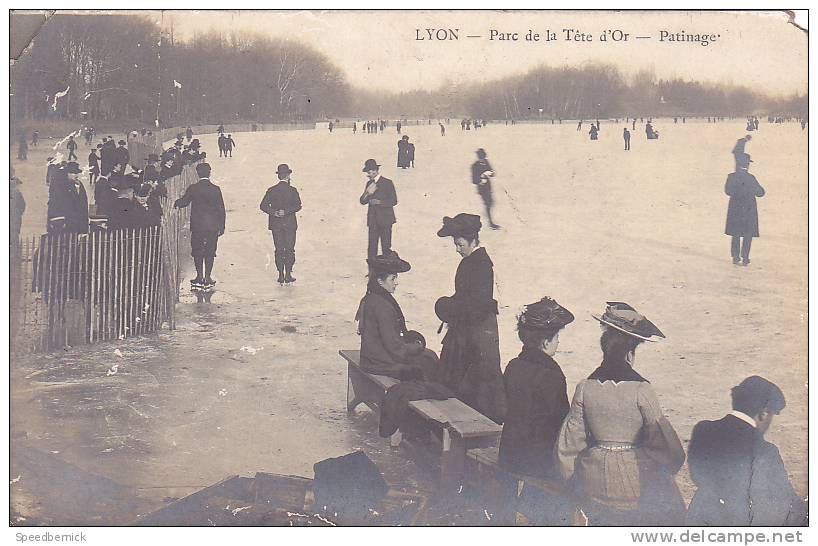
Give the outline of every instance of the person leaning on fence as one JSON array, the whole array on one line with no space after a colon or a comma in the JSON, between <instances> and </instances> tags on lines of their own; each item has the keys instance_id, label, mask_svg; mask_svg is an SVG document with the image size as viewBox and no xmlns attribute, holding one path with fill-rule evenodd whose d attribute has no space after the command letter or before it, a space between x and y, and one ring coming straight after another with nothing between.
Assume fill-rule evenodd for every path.
<instances>
[{"instance_id":1,"label":"person leaning on fence","mask_svg":"<svg viewBox=\"0 0 818 546\"><path fill-rule=\"evenodd\" d=\"M805 502L799 498L793 489L777 446L763 439L775 415L779 414L786 405L784 396L779 387L760 376L750 376L731 390L732 412L717 421L700 421L693 429L689 447L688 464L692 480L698 488L690 504L685 524L699 526L777 526L806 524L807 510Z\"/></svg>"},{"instance_id":2,"label":"person leaning on fence","mask_svg":"<svg viewBox=\"0 0 818 546\"><path fill-rule=\"evenodd\" d=\"M600 324L603 330L600 341L603 359L599 367L577 386L568 415L562 426L555 451L558 465L563 479L572 481L581 508L592 526L624 525L629 526L679 525L683 522L685 506L673 476L684 464L685 454L677 434L663 413L661 405L651 384L633 369L636 348L642 343L664 335L654 324L628 304L621 302L609 302L602 316L592 315Z\"/></svg>"},{"instance_id":3,"label":"person leaning on fence","mask_svg":"<svg viewBox=\"0 0 818 546\"><path fill-rule=\"evenodd\" d=\"M292 272L295 261L295 249L297 226L296 213L301 210L302 204L297 189L291 186L290 177L292 171L287 164L280 164L277 169L278 183L267 190L260 204L260 209L268 215L268 228L273 235L275 263L278 273L278 284L295 282Z\"/></svg>"},{"instance_id":4,"label":"person leaning on fence","mask_svg":"<svg viewBox=\"0 0 818 546\"><path fill-rule=\"evenodd\" d=\"M191 243L191 251L196 269L197 277L191 281L191 285L211 287L216 284L211 275L216 254L218 237L224 234L226 215L221 189L210 181L211 166L207 163L201 163L196 166L196 172L200 180L188 187L184 195L175 201L174 208L183 208L192 204L190 219Z\"/></svg>"}]
</instances>

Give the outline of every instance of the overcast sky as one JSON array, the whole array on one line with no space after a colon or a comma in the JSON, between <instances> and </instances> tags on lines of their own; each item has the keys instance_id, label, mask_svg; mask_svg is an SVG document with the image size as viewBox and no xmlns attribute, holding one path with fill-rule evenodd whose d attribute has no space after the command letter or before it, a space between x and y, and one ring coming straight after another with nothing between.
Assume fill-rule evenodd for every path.
<instances>
[{"instance_id":1,"label":"overcast sky","mask_svg":"<svg viewBox=\"0 0 818 546\"><path fill-rule=\"evenodd\" d=\"M628 74L643 68L653 69L658 76L740 84L771 94L805 93L807 88L807 34L790 24L783 13L657 12L411 11L298 11L276 12L242 11L165 12L165 26L172 14L176 39L189 39L197 32L210 30L250 32L303 41L329 57L346 73L350 82L356 86L393 91L434 88L449 80L455 82L488 79L521 73L538 64L578 66L588 62L612 63ZM659 42L661 32L718 35L716 42L706 46L693 43ZM459 28L459 41L429 41L425 28ZM600 43L599 36L605 29L618 29L630 34L628 41ZM526 42L525 35L530 28L544 37L547 29L556 33L557 41ZM593 42L564 41L566 27L591 34ZM519 33L519 41L488 40L491 30ZM426 40L417 40L417 28Z\"/></svg>"}]
</instances>

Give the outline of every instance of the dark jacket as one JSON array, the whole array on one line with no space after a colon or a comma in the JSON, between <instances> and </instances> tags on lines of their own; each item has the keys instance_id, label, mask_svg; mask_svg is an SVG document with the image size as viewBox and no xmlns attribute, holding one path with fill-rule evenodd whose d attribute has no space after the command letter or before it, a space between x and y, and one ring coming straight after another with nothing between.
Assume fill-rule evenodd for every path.
<instances>
[{"instance_id":1,"label":"dark jacket","mask_svg":"<svg viewBox=\"0 0 818 546\"><path fill-rule=\"evenodd\" d=\"M411 368L416 368L415 359L424 353L424 347L420 344L406 341L403 336L406 331L405 319L399 306L391 294L381 287L377 286L369 291L361 301L355 318L359 323L358 329L361 337L361 368L368 372L379 375L385 375L401 379L409 378L413 372Z\"/></svg>"},{"instance_id":2,"label":"dark jacket","mask_svg":"<svg viewBox=\"0 0 818 546\"><path fill-rule=\"evenodd\" d=\"M507 411L500 442L499 455L499 464L510 471L542 478L555 478L559 476L554 459L554 448L563 422L569 410L566 379L560 367L553 358L539 350L524 349L518 357L510 361L504 372L504 379L507 401Z\"/></svg>"},{"instance_id":3,"label":"dark jacket","mask_svg":"<svg viewBox=\"0 0 818 546\"><path fill-rule=\"evenodd\" d=\"M153 164L146 166L143 172L143 182L148 183L158 181L160 177L158 169Z\"/></svg>"},{"instance_id":4,"label":"dark jacket","mask_svg":"<svg viewBox=\"0 0 818 546\"><path fill-rule=\"evenodd\" d=\"M64 223L64 232L88 233L89 227L88 202L86 192L82 184L77 187L65 177L53 183L49 193L48 212L49 221L56 220L57 223Z\"/></svg>"},{"instance_id":5,"label":"dark jacket","mask_svg":"<svg viewBox=\"0 0 818 546\"><path fill-rule=\"evenodd\" d=\"M375 191L372 195L367 195L366 191L360 196L360 204L368 204L367 221L368 226L376 225L383 226L390 225L396 223L396 219L393 207L398 204L395 188L393 183L390 179L380 176L377 180L377 187ZM376 199L381 202L378 204L369 204L370 199ZM366 181L365 189L370 184L369 180Z\"/></svg>"},{"instance_id":6,"label":"dark jacket","mask_svg":"<svg viewBox=\"0 0 818 546\"><path fill-rule=\"evenodd\" d=\"M725 184L725 193L730 196L728 207L725 231L727 235L736 236L759 237L758 217L756 197L761 197L765 196L765 191L752 174L741 169L729 174Z\"/></svg>"},{"instance_id":7,"label":"dark jacket","mask_svg":"<svg viewBox=\"0 0 818 546\"><path fill-rule=\"evenodd\" d=\"M89 168L94 172L99 173L99 163L100 159L94 151L89 152L88 161Z\"/></svg>"},{"instance_id":8,"label":"dark jacket","mask_svg":"<svg viewBox=\"0 0 818 546\"><path fill-rule=\"evenodd\" d=\"M803 525L806 514L805 503L797 496L792 487L782 460L776 446L764 440L754 427L733 415L728 415L717 421L701 421L694 427L688 450L688 461L691 477L698 488L689 506L687 525L739 526L754 525L768 526Z\"/></svg>"},{"instance_id":9,"label":"dark jacket","mask_svg":"<svg viewBox=\"0 0 818 546\"><path fill-rule=\"evenodd\" d=\"M272 230L275 228L286 228L297 229L297 219L295 213L301 210L302 205L298 191L288 183L284 181L280 181L279 183L269 188L265 194L260 204L260 209L268 215L268 229ZM274 216L275 211L284 209L285 215L281 218Z\"/></svg>"},{"instance_id":10,"label":"dark jacket","mask_svg":"<svg viewBox=\"0 0 818 546\"><path fill-rule=\"evenodd\" d=\"M115 157L116 159L116 163L126 166L129 164L130 156L128 149L123 146L119 146L121 147L116 148L116 153Z\"/></svg>"},{"instance_id":11,"label":"dark jacket","mask_svg":"<svg viewBox=\"0 0 818 546\"><path fill-rule=\"evenodd\" d=\"M184 195L175 202L174 207L184 208L192 203L192 207L190 219L190 231L224 232L226 213L223 198L219 187L211 183L209 179L203 178L188 187Z\"/></svg>"},{"instance_id":12,"label":"dark jacket","mask_svg":"<svg viewBox=\"0 0 818 546\"><path fill-rule=\"evenodd\" d=\"M479 186L481 183L481 176L485 171L493 170L490 164L487 159L479 159L472 164L471 169L472 183ZM490 185L490 181L486 183Z\"/></svg>"},{"instance_id":13,"label":"dark jacket","mask_svg":"<svg viewBox=\"0 0 818 546\"><path fill-rule=\"evenodd\" d=\"M159 224L161 217L161 213L150 207L145 207L134 200L125 198L116 198L112 204L112 212L109 216L109 220L108 224L111 229L128 228L142 228L154 226Z\"/></svg>"},{"instance_id":14,"label":"dark jacket","mask_svg":"<svg viewBox=\"0 0 818 546\"><path fill-rule=\"evenodd\" d=\"M22 218L26 208L26 203L22 193L15 183L10 188L10 223L11 243L16 242L21 230Z\"/></svg>"},{"instance_id":15,"label":"dark jacket","mask_svg":"<svg viewBox=\"0 0 818 546\"><path fill-rule=\"evenodd\" d=\"M497 302L493 298L494 279L493 274L493 264L484 247L479 247L472 254L462 259L457 269L455 277L455 292L452 298L450 310L453 316L451 323L476 323L488 315L498 315Z\"/></svg>"},{"instance_id":16,"label":"dark jacket","mask_svg":"<svg viewBox=\"0 0 818 546\"><path fill-rule=\"evenodd\" d=\"M113 204L117 197L117 192L108 180L103 179L95 183L94 188L94 198L96 206L96 215L109 217L112 213L114 209Z\"/></svg>"}]
</instances>

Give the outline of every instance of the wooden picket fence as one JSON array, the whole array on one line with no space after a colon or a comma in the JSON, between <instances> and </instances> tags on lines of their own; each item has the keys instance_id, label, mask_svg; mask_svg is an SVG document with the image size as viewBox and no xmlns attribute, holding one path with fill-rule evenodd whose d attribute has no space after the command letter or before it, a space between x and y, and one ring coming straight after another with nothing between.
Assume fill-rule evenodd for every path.
<instances>
[{"instance_id":1,"label":"wooden picket fence","mask_svg":"<svg viewBox=\"0 0 818 546\"><path fill-rule=\"evenodd\" d=\"M160 226L139 229L93 230L89 234L61 233L23 238L10 246L10 308L11 349L13 355L50 351L66 347L137 336L156 331L164 326L175 329L175 305L178 301L181 280L180 241L186 237L190 209L172 210L173 203L197 178L194 166L186 166L181 175L166 181L169 196L161 201L164 213Z\"/></svg>"}]
</instances>

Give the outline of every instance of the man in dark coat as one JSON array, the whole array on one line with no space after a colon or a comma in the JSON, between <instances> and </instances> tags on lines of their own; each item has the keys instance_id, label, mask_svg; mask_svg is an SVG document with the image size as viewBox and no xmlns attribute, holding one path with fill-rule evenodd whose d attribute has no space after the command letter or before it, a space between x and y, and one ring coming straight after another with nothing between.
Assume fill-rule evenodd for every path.
<instances>
[{"instance_id":1,"label":"man in dark coat","mask_svg":"<svg viewBox=\"0 0 818 546\"><path fill-rule=\"evenodd\" d=\"M226 138L225 135L220 133L217 140L218 147L219 149L220 157L226 156L225 142Z\"/></svg>"},{"instance_id":2,"label":"man in dark coat","mask_svg":"<svg viewBox=\"0 0 818 546\"><path fill-rule=\"evenodd\" d=\"M77 147L77 143L74 139L73 135L71 135L66 145L69 152L68 161L76 160L77 158L76 151Z\"/></svg>"},{"instance_id":3,"label":"man in dark coat","mask_svg":"<svg viewBox=\"0 0 818 546\"><path fill-rule=\"evenodd\" d=\"M491 211L493 201L491 179L495 173L492 167L487 160L487 155L484 149L480 148L476 152L478 159L471 166L472 183L476 186L478 193L481 197L485 205L486 213L491 229L500 229L499 225L493 222Z\"/></svg>"},{"instance_id":4,"label":"man in dark coat","mask_svg":"<svg viewBox=\"0 0 818 546\"><path fill-rule=\"evenodd\" d=\"M118 198L117 189L112 186L107 177L99 177L94 186L94 199L96 207L96 216L106 217L110 218L114 210L114 201Z\"/></svg>"},{"instance_id":5,"label":"man in dark coat","mask_svg":"<svg viewBox=\"0 0 818 546\"><path fill-rule=\"evenodd\" d=\"M436 233L440 237L452 237L456 250L462 257L455 276L455 292L453 296L440 298L435 305L435 311L440 320L448 324L448 330L442 342L441 365L442 383L457 394L459 399L501 425L506 412L506 398L500 366L497 301L493 297L493 264L486 251L480 244L478 235L481 225L479 216L460 212L455 218L443 217L443 227Z\"/></svg>"},{"instance_id":6,"label":"man in dark coat","mask_svg":"<svg viewBox=\"0 0 818 546\"><path fill-rule=\"evenodd\" d=\"M260 209L268 215L268 228L272 234L275 250L275 264L278 271L278 284L290 283L296 280L291 274L295 259L295 250L297 223L296 213L301 210L302 204L297 189L291 186L290 181L291 170L287 164L280 164L277 169L278 183L268 189L260 204Z\"/></svg>"},{"instance_id":7,"label":"man in dark coat","mask_svg":"<svg viewBox=\"0 0 818 546\"><path fill-rule=\"evenodd\" d=\"M630 150L630 145L631 135L627 128L623 128L624 149L626 151Z\"/></svg>"},{"instance_id":8,"label":"man in dark coat","mask_svg":"<svg viewBox=\"0 0 818 546\"><path fill-rule=\"evenodd\" d=\"M561 427L570 407L567 395L566 379L560 367L553 358L559 342L559 333L562 328L574 320L573 314L550 298L544 298L538 302L528 305L518 319L518 334L524 347L518 357L510 361L504 372L504 381L507 401L507 409L499 449L499 464L513 472L545 479L559 478L559 472L556 467L553 452Z\"/></svg>"},{"instance_id":9,"label":"man in dark coat","mask_svg":"<svg viewBox=\"0 0 818 546\"><path fill-rule=\"evenodd\" d=\"M207 163L200 163L195 167L200 180L188 187L184 195L175 201L174 208L183 208L192 204L190 219L191 245L197 276L191 283L193 287L212 287L216 284L211 275L217 248L218 237L224 234L225 228L226 213L222 194L219 187L211 183L210 178L211 166Z\"/></svg>"},{"instance_id":10,"label":"man in dark coat","mask_svg":"<svg viewBox=\"0 0 818 546\"><path fill-rule=\"evenodd\" d=\"M130 157L129 152L126 146L126 141L121 139L118 143L119 147L116 148L116 152L115 157L116 163L122 166L124 170L129 164Z\"/></svg>"},{"instance_id":11,"label":"man in dark coat","mask_svg":"<svg viewBox=\"0 0 818 546\"><path fill-rule=\"evenodd\" d=\"M22 218L26 208L26 203L20 188L22 182L19 178L12 176L10 180L10 244L16 244L19 238L21 230Z\"/></svg>"},{"instance_id":12,"label":"man in dark coat","mask_svg":"<svg viewBox=\"0 0 818 546\"><path fill-rule=\"evenodd\" d=\"M224 149L226 157L232 157L232 151L234 147L236 147L235 141L232 139L232 135L228 134L224 139Z\"/></svg>"},{"instance_id":13,"label":"man in dark coat","mask_svg":"<svg viewBox=\"0 0 818 546\"><path fill-rule=\"evenodd\" d=\"M698 488L690 504L686 525L733 526L759 525L763 526L804 525L806 521L806 506L793 489L777 447L763 438L773 419L786 406L783 394L776 385L759 376L750 376L732 390L732 412L718 421L700 421L693 429L688 452L688 461L691 477Z\"/></svg>"},{"instance_id":14,"label":"man in dark coat","mask_svg":"<svg viewBox=\"0 0 818 546\"><path fill-rule=\"evenodd\" d=\"M89 180L91 185L93 186L100 173L100 158L97 154L97 152L101 147L101 145L97 145L97 148L92 148L89 153L88 157L89 175Z\"/></svg>"},{"instance_id":15,"label":"man in dark coat","mask_svg":"<svg viewBox=\"0 0 818 546\"><path fill-rule=\"evenodd\" d=\"M368 233L368 258L373 258L378 255L378 240L381 245L381 254L387 254L391 250L392 232L392 227L396 220L394 208L397 204L397 196L393 182L389 179L379 175L379 166L374 159L367 159L362 171L366 173L368 178L366 187L359 200L362 205L368 205L367 219Z\"/></svg>"},{"instance_id":16,"label":"man in dark coat","mask_svg":"<svg viewBox=\"0 0 818 546\"><path fill-rule=\"evenodd\" d=\"M86 192L78 177L82 170L76 162L69 162L66 166L63 176L59 177L52 185L49 192L48 211L48 232L62 232L87 233L89 228L88 202Z\"/></svg>"},{"instance_id":17,"label":"man in dark coat","mask_svg":"<svg viewBox=\"0 0 818 546\"><path fill-rule=\"evenodd\" d=\"M738 159L738 166L735 172L729 174L725 186L725 192L729 197L725 234L731 235L731 255L734 264L738 265L741 257L741 264L746 266L750 263L749 254L753 237L759 237L758 216L756 198L765 196L765 190L758 182L756 178L748 172L749 165L752 161L748 154L742 154Z\"/></svg>"}]
</instances>

